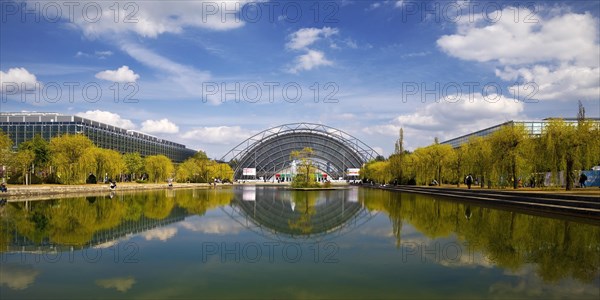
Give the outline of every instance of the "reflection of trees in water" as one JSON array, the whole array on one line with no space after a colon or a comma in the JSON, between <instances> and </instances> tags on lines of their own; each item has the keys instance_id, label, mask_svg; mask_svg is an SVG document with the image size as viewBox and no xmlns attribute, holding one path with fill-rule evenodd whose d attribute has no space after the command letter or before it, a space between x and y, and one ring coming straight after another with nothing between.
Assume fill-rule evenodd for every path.
<instances>
[{"instance_id":1,"label":"reflection of trees in water","mask_svg":"<svg viewBox=\"0 0 600 300\"><path fill-rule=\"evenodd\" d=\"M394 226L394 233L399 244L401 235L396 229L403 221L409 223L422 233L430 238L447 237L454 233L459 239L467 244L471 251L482 252L490 260L500 267L516 271L528 263L537 264L537 273L545 281L553 282L569 276L584 281L589 282L599 275L600 259L600 227L592 225L557 219L534 216L512 212L480 207L456 202L435 200L431 197L412 194L392 193L385 191L370 190L368 197L363 197L365 205L369 210L376 210L386 212Z\"/></svg>"},{"instance_id":2,"label":"reflection of trees in water","mask_svg":"<svg viewBox=\"0 0 600 300\"><path fill-rule=\"evenodd\" d=\"M203 215L207 210L223 205L227 205L233 198L233 193L229 190L181 190L169 195L163 191L155 191L123 195L112 199L108 197L83 197L43 201L10 203L4 207L4 211L0 218L2 226L0 233L0 245L3 251L9 246L15 233L26 238L37 245L46 240L53 244L63 245L80 246L88 244L98 232L115 228L126 222L133 222L140 221L142 217L158 220L166 219L172 212L176 205L184 209L187 213Z\"/></svg>"},{"instance_id":3,"label":"reflection of trees in water","mask_svg":"<svg viewBox=\"0 0 600 300\"><path fill-rule=\"evenodd\" d=\"M299 214L295 220L291 219L287 221L290 229L295 230L300 230L300 232L307 234L311 233L313 229L311 218L316 212L316 204L319 193L318 191L291 191L292 200L295 205L295 209Z\"/></svg>"}]
</instances>

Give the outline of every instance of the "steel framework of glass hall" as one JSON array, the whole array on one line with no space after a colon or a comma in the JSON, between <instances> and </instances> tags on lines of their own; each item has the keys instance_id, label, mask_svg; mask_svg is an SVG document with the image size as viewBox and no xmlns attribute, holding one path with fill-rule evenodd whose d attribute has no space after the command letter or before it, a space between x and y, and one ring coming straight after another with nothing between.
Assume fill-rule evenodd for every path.
<instances>
[{"instance_id":1,"label":"steel framework of glass hall","mask_svg":"<svg viewBox=\"0 0 600 300\"><path fill-rule=\"evenodd\" d=\"M163 154L175 162L181 162L195 154L197 152L183 145L132 130L128 130L77 116L54 113L0 113L0 129L9 135L13 142L13 146L16 150L19 144L32 139L37 133L46 140L65 134L82 134L88 137L97 147L115 150L121 153L128 153L137 152L144 156Z\"/></svg>"},{"instance_id":2,"label":"steel framework of glass hall","mask_svg":"<svg viewBox=\"0 0 600 300\"><path fill-rule=\"evenodd\" d=\"M354 137L340 130L320 124L308 123L290 123L267 129L249 138L238 145L222 157L221 161L229 162L234 170L234 178L243 179L243 168L256 168L256 177L271 178L280 171L290 168L292 160L290 156L292 151L301 150L306 147L312 148L314 152L311 159L321 171L327 172L333 178L345 177L347 168L360 168L366 162L376 157L377 153L370 147Z\"/></svg>"},{"instance_id":3,"label":"steel framework of glass hall","mask_svg":"<svg viewBox=\"0 0 600 300\"><path fill-rule=\"evenodd\" d=\"M543 132L545 128L548 124L552 118L547 118L540 121L509 121L487 128L465 135L442 142L441 144L450 144L453 148L457 148L464 144L468 142L470 138L475 137L482 137L487 136L498 130L504 126L514 126L515 124L522 125L526 129L530 136L535 137L539 137ZM587 120L592 120L595 126L600 128L600 119L596 118L587 118ZM575 124L579 121L576 119L569 118L563 120L568 123Z\"/></svg>"}]
</instances>

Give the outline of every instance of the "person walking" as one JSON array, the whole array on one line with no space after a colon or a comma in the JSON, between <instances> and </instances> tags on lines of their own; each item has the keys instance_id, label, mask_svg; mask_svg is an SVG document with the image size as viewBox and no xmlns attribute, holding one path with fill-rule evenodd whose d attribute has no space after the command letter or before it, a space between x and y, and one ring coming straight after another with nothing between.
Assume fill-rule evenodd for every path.
<instances>
[{"instance_id":1,"label":"person walking","mask_svg":"<svg viewBox=\"0 0 600 300\"><path fill-rule=\"evenodd\" d=\"M471 186L473 182L473 178L471 174L468 174L465 179L465 183L467 184L469 190L470 188L471 190Z\"/></svg>"},{"instance_id":2,"label":"person walking","mask_svg":"<svg viewBox=\"0 0 600 300\"><path fill-rule=\"evenodd\" d=\"M585 183L587 180L587 176L582 172L580 175L579 180L580 186L581 188L585 188L586 187Z\"/></svg>"}]
</instances>

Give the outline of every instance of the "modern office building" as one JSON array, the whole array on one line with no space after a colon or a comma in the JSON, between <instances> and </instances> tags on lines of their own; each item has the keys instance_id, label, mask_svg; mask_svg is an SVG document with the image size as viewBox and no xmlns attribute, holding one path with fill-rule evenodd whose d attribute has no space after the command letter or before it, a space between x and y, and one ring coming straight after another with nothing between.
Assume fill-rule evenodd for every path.
<instances>
[{"instance_id":1,"label":"modern office building","mask_svg":"<svg viewBox=\"0 0 600 300\"><path fill-rule=\"evenodd\" d=\"M184 145L132 130L128 130L77 116L54 113L0 113L0 129L12 139L15 150L20 143L30 140L37 134L47 140L65 134L82 134L88 137L99 148L112 149L122 153L138 152L143 156L163 154L168 157L174 162L181 162L195 154L195 150L189 149Z\"/></svg>"},{"instance_id":2,"label":"modern office building","mask_svg":"<svg viewBox=\"0 0 600 300\"><path fill-rule=\"evenodd\" d=\"M513 126L517 124L524 126L530 135L531 136L537 137L541 135L551 119L554 118L547 118L540 121L509 121L487 128L455 138L443 142L440 144L448 144L455 148L459 147L464 144L468 142L470 138L475 137L480 137L487 136L505 126ZM568 123L575 124L579 121L575 118L563 118L564 121ZM594 125L600 128L600 118L588 118L588 120L592 120L594 123Z\"/></svg>"}]
</instances>

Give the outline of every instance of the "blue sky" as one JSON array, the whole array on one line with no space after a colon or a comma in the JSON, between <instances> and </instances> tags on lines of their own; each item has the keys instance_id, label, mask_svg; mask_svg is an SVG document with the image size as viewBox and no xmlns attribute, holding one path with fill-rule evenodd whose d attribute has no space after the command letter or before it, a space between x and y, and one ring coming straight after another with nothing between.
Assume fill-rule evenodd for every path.
<instances>
[{"instance_id":1,"label":"blue sky","mask_svg":"<svg viewBox=\"0 0 600 300\"><path fill-rule=\"evenodd\" d=\"M0 112L39 111L75 114L162 137L204 150L212 157L219 158L239 142L264 129L286 123L301 122L321 123L344 130L365 142L386 156L391 153L400 128L404 128L406 147L410 149L430 144L435 137L444 140L508 120L576 116L578 99L582 101L589 117L600 117L600 66L599 25L600 1L507 2L503 1L260 1L6 1L1 2L0 51L1 90Z\"/></svg>"}]
</instances>

